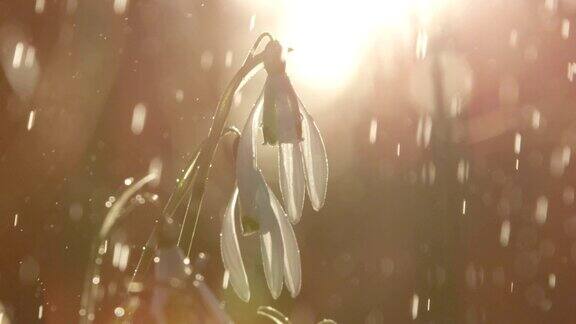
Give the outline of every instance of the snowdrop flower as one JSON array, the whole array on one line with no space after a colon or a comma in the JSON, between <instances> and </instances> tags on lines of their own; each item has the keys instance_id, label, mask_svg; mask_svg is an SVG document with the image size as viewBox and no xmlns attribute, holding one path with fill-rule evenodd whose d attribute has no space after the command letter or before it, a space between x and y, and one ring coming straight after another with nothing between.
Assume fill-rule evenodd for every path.
<instances>
[{"instance_id":1,"label":"snowdrop flower","mask_svg":"<svg viewBox=\"0 0 576 324\"><path fill-rule=\"evenodd\" d=\"M279 298L284 284L293 297L297 296L301 288L301 266L299 249L294 231L291 223L297 223L301 217L306 187L314 210L319 210L323 205L326 194L328 168L325 148L319 131L312 118L302 106L285 72L285 63L282 58L282 48L278 42L270 41L264 51L264 64L268 74L264 90L250 114L242 132L238 146L236 165L237 185L224 214L221 236L221 249L224 266L229 273L229 280L238 296L245 301L250 300L250 289L239 246L235 220L237 200L239 196L244 219L254 219L259 225L260 246L266 280L273 298ZM266 182L257 162L257 136L261 126L265 144L279 145L280 177L281 190L288 213L286 214L282 205Z\"/></svg>"},{"instance_id":2,"label":"snowdrop flower","mask_svg":"<svg viewBox=\"0 0 576 324\"><path fill-rule=\"evenodd\" d=\"M293 298L299 294L301 286L301 267L299 251L294 231L280 203L266 182L257 164L256 153L256 135L262 116L262 99L251 113L240 140L237 157L237 184L224 216L221 237L221 247L224 266L229 271L231 285L242 300L248 301L250 297L249 285L242 259L238 241L235 217L236 198L240 197L241 205L246 216L255 218L259 224L260 245L265 276L269 288L274 298L278 298L281 293L284 281Z\"/></svg>"},{"instance_id":3,"label":"snowdrop flower","mask_svg":"<svg viewBox=\"0 0 576 324\"><path fill-rule=\"evenodd\" d=\"M268 74L263 93L264 113L262 128L264 137L264 144L279 145L279 175L281 191L289 219L294 225L300 220L303 206L306 186L313 209L317 211L323 206L326 194L328 174L328 166L325 148L322 137L314 121L302 105L285 71L285 62L282 56L282 46L276 41L270 41L264 52L264 64Z\"/></svg>"}]
</instances>

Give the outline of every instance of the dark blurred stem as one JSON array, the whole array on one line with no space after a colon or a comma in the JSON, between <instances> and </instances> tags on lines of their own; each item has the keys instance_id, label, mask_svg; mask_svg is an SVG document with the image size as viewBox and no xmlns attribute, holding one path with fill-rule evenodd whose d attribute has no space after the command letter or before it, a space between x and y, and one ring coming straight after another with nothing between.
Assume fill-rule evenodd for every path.
<instances>
[{"instance_id":1,"label":"dark blurred stem","mask_svg":"<svg viewBox=\"0 0 576 324\"><path fill-rule=\"evenodd\" d=\"M460 303L458 299L461 267L459 266L460 236L460 225L463 217L461 209L464 196L462 186L457 180L456 173L458 161L462 154L458 146L454 143L452 134L453 118L447 115L448 101L449 97L445 99L444 76L441 58L442 40L438 39L434 45L435 51L431 53L434 96L433 128L430 146L430 157L436 169L436 179L432 188L427 188L431 224L429 223L421 229L421 243L428 246L428 250L422 252L419 268L420 276L420 290L431 299L432 306L429 312L421 312L419 318L421 322L445 323L460 323L462 318Z\"/></svg>"}]
</instances>

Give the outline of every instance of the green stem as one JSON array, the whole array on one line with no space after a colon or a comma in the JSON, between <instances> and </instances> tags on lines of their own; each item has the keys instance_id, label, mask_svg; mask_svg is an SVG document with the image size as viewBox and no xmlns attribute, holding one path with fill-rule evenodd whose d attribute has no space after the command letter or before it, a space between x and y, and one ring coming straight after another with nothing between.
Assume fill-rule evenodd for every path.
<instances>
[{"instance_id":1,"label":"green stem","mask_svg":"<svg viewBox=\"0 0 576 324\"><path fill-rule=\"evenodd\" d=\"M190 183L191 202L190 206L191 214L198 218L203 199L210 168L219 140L223 133L227 118L231 109L234 95L238 89L249 75L263 63L263 54L254 55L250 54L244 64L229 83L220 100L213 118L213 123L206 140L204 148L201 150L195 165L195 174L194 178ZM185 248L189 257L193 235L197 224L197 220L192 224L186 220L182 223L182 233L179 247L183 249Z\"/></svg>"}]
</instances>

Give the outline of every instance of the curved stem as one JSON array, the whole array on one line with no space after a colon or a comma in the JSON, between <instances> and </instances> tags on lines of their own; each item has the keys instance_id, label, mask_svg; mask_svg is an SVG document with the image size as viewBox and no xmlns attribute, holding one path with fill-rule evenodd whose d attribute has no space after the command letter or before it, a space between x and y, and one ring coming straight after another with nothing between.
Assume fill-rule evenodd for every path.
<instances>
[{"instance_id":1,"label":"curved stem","mask_svg":"<svg viewBox=\"0 0 576 324\"><path fill-rule=\"evenodd\" d=\"M249 52L249 54L248 58L250 58L258 47L261 42L264 38L268 38L270 42L271 41L274 40L274 39L271 34L270 34L266 32L261 34L260 34L258 38L257 38Z\"/></svg>"},{"instance_id":2,"label":"curved stem","mask_svg":"<svg viewBox=\"0 0 576 324\"><path fill-rule=\"evenodd\" d=\"M214 120L207 139L205 147L199 154L196 166L196 175L191 185L192 189L191 211L197 218L203 200L207 179L214 154L218 145L219 139L223 133L225 124L232 105L234 95L245 79L252 71L257 69L263 62L263 56L261 53L253 56L250 54L242 67L236 74L228 85L220 100L214 115ZM194 225L184 222L182 239L179 243L179 247L183 248L187 247L187 255L190 255L190 250L192 235L194 231Z\"/></svg>"},{"instance_id":3,"label":"curved stem","mask_svg":"<svg viewBox=\"0 0 576 324\"><path fill-rule=\"evenodd\" d=\"M122 193L116 203L112 206L104 219L98 235L94 239L91 250L89 262L85 277L84 286L81 298L81 314L80 323L89 323L93 322L95 315L97 290L100 280L101 265L103 261L103 256L106 252L106 241L110 234L116 227L120 220L130 213L133 208L133 205L126 206L132 196L138 192L144 186L157 178L157 174L149 174L131 186Z\"/></svg>"}]
</instances>

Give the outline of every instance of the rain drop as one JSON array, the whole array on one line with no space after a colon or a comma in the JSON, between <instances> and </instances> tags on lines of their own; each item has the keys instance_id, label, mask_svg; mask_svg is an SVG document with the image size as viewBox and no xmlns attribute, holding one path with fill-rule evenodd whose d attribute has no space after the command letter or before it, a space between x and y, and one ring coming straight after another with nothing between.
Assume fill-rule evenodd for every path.
<instances>
[{"instance_id":1,"label":"rain drop","mask_svg":"<svg viewBox=\"0 0 576 324\"><path fill-rule=\"evenodd\" d=\"M128 5L129 0L114 0L113 7L115 14L120 15L124 14Z\"/></svg>"},{"instance_id":2,"label":"rain drop","mask_svg":"<svg viewBox=\"0 0 576 324\"><path fill-rule=\"evenodd\" d=\"M142 103L138 103L135 107L133 111L133 115L132 117L131 128L132 132L136 135L140 135L142 132L145 124L146 118L147 110L146 106Z\"/></svg>"},{"instance_id":3,"label":"rain drop","mask_svg":"<svg viewBox=\"0 0 576 324\"><path fill-rule=\"evenodd\" d=\"M249 31L253 31L255 27L256 17L256 15L252 15L250 19L249 30Z\"/></svg>"},{"instance_id":4,"label":"rain drop","mask_svg":"<svg viewBox=\"0 0 576 324\"><path fill-rule=\"evenodd\" d=\"M561 30L561 34L563 39L568 39L570 35L570 21L567 19L563 19L562 21Z\"/></svg>"},{"instance_id":5,"label":"rain drop","mask_svg":"<svg viewBox=\"0 0 576 324\"><path fill-rule=\"evenodd\" d=\"M45 0L36 0L35 5L35 13L40 14L44 11L45 5Z\"/></svg>"},{"instance_id":6,"label":"rain drop","mask_svg":"<svg viewBox=\"0 0 576 324\"><path fill-rule=\"evenodd\" d=\"M31 110L33 111L30 111L27 124L27 130L29 131L33 128L35 120L35 116L36 116L35 110Z\"/></svg>"},{"instance_id":7,"label":"rain drop","mask_svg":"<svg viewBox=\"0 0 576 324\"><path fill-rule=\"evenodd\" d=\"M200 60L201 68L206 71L210 69L212 67L213 63L214 55L209 51L204 51L201 56Z\"/></svg>"},{"instance_id":8,"label":"rain drop","mask_svg":"<svg viewBox=\"0 0 576 324\"><path fill-rule=\"evenodd\" d=\"M18 42L15 48L14 53L12 64L12 66L15 70L16 69L20 68L21 65L24 52L24 45L22 42Z\"/></svg>"},{"instance_id":9,"label":"rain drop","mask_svg":"<svg viewBox=\"0 0 576 324\"><path fill-rule=\"evenodd\" d=\"M413 320L415 320L416 319L418 315L419 301L419 296L416 294L414 294L412 298L411 309L411 315Z\"/></svg>"},{"instance_id":10,"label":"rain drop","mask_svg":"<svg viewBox=\"0 0 576 324\"><path fill-rule=\"evenodd\" d=\"M378 123L376 119L374 117L371 121L370 125L369 138L370 143L373 144L376 142L377 135Z\"/></svg>"},{"instance_id":11,"label":"rain drop","mask_svg":"<svg viewBox=\"0 0 576 324\"><path fill-rule=\"evenodd\" d=\"M509 242L510 235L511 229L511 225L509 220L504 220L502 223L500 233L500 242L501 246L506 247L508 246Z\"/></svg>"},{"instance_id":12,"label":"rain drop","mask_svg":"<svg viewBox=\"0 0 576 324\"><path fill-rule=\"evenodd\" d=\"M541 225L545 223L547 219L548 205L548 199L544 196L540 196L537 200L536 202L535 219L537 223Z\"/></svg>"}]
</instances>

